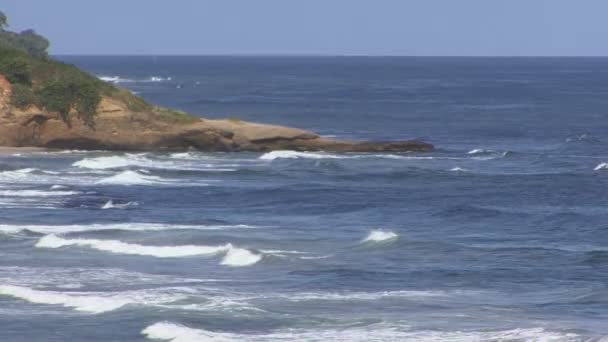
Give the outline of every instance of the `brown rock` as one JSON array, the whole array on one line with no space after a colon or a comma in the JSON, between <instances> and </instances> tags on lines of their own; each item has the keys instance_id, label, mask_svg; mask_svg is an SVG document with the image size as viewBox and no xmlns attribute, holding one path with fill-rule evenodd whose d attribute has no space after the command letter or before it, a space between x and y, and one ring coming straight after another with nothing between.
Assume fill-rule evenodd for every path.
<instances>
[{"instance_id":1,"label":"brown rock","mask_svg":"<svg viewBox=\"0 0 608 342\"><path fill-rule=\"evenodd\" d=\"M273 125L266 125L229 119L223 120L194 119L182 121L164 117L158 109L147 112L131 112L125 104L115 99L103 98L98 107L94 128L89 127L75 118L69 126L53 113L48 113L33 106L25 110L20 110L10 105L11 84L0 74L0 146L11 147L41 147L71 149L138 150L170 150L175 151L193 149L204 151L254 151L258 152L279 150L346 152L404 152L408 151L425 152L433 150L433 146L426 143L413 141L397 142L356 142L340 141L322 138L314 133L298 129Z\"/></svg>"}]
</instances>

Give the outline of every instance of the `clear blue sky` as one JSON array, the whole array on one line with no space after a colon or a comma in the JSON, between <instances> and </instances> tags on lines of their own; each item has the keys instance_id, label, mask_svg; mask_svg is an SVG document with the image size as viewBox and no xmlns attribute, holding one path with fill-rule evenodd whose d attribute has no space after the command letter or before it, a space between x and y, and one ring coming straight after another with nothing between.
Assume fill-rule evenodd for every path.
<instances>
[{"instance_id":1,"label":"clear blue sky","mask_svg":"<svg viewBox=\"0 0 608 342\"><path fill-rule=\"evenodd\" d=\"M485 55L520 56L524 55L593 56L608 56L608 0L0 0L0 7L10 18L13 30L33 28L51 39L53 54L310 54L333 55Z\"/></svg>"}]
</instances>

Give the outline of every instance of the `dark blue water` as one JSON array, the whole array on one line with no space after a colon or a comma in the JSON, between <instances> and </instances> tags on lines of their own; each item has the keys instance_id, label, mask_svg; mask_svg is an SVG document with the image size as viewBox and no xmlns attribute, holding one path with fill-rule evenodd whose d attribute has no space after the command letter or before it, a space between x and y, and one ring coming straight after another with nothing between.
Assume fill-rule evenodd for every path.
<instances>
[{"instance_id":1,"label":"dark blue water","mask_svg":"<svg viewBox=\"0 0 608 342\"><path fill-rule=\"evenodd\" d=\"M294 126L345 139L423 139L436 145L438 151L426 154L345 154L276 152L266 154L158 153L133 154L98 151L12 152L0 154L0 341L391 341L601 341L608 336L608 209L608 106L608 59L259 57L61 57L158 104L208 117L224 117Z\"/></svg>"}]
</instances>

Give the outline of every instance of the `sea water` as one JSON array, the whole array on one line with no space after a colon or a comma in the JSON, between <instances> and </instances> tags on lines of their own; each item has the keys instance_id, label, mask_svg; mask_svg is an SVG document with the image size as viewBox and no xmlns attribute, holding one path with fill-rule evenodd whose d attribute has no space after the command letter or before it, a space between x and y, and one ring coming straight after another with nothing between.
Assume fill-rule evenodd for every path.
<instances>
[{"instance_id":1,"label":"sea water","mask_svg":"<svg viewBox=\"0 0 608 342\"><path fill-rule=\"evenodd\" d=\"M129 89L153 103L211 118L227 117L304 128L328 137L353 140L421 139L437 146L433 153L337 153L280 151L265 153L133 153L98 151L17 152L0 154L0 342L75 341L600 341L608 331L608 59L540 58L241 57L59 57L105 80Z\"/></svg>"}]
</instances>

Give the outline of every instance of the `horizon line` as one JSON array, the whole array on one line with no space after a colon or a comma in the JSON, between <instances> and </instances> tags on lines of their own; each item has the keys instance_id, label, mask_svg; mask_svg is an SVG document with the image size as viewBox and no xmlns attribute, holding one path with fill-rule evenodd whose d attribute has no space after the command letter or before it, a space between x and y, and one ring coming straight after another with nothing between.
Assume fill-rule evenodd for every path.
<instances>
[{"instance_id":1,"label":"horizon line","mask_svg":"<svg viewBox=\"0 0 608 342\"><path fill-rule=\"evenodd\" d=\"M333 57L355 57L378 58L393 58L397 57L402 58L608 58L608 55L377 55L355 54L278 54L270 53L266 54L262 53L258 54L235 53L201 54L181 54L167 53L155 54L133 53L103 53L99 54L85 53L52 53L49 55L54 56L95 57Z\"/></svg>"}]
</instances>

